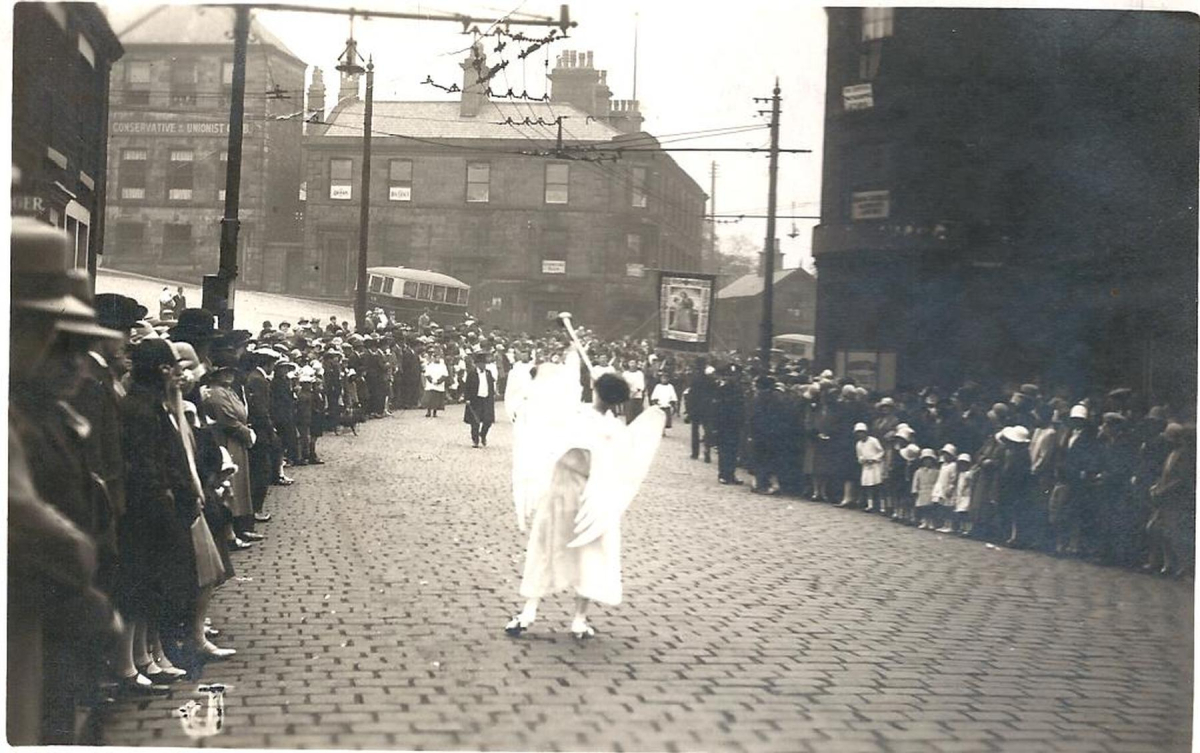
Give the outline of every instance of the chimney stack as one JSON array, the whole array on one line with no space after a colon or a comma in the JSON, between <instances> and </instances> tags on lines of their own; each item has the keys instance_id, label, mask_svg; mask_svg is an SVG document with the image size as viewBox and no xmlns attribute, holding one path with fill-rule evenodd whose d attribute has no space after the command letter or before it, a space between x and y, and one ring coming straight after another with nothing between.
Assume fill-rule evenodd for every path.
<instances>
[{"instance_id":1,"label":"chimney stack","mask_svg":"<svg viewBox=\"0 0 1200 753\"><path fill-rule=\"evenodd\" d=\"M461 88L460 116L473 118L478 115L487 101L488 81L480 81L488 72L486 57L481 43L476 42L472 47L468 56L460 65L463 70L463 82Z\"/></svg>"},{"instance_id":2,"label":"chimney stack","mask_svg":"<svg viewBox=\"0 0 1200 753\"><path fill-rule=\"evenodd\" d=\"M360 74L341 71L340 73L338 97L339 101L351 99L355 100L359 99L360 79Z\"/></svg>"},{"instance_id":3,"label":"chimney stack","mask_svg":"<svg viewBox=\"0 0 1200 753\"><path fill-rule=\"evenodd\" d=\"M316 113L315 122L323 122L325 114L325 85L323 79L323 72L318 66L313 71L312 81L308 89L308 108L309 113Z\"/></svg>"},{"instance_id":4,"label":"chimney stack","mask_svg":"<svg viewBox=\"0 0 1200 753\"><path fill-rule=\"evenodd\" d=\"M606 82L607 71L598 71L593 68L594 58L592 51L579 53L575 51L564 51L557 59L556 68L548 75L552 83L551 92L551 102L564 103L572 105L594 117L603 118L609 116L611 92Z\"/></svg>"}]
</instances>

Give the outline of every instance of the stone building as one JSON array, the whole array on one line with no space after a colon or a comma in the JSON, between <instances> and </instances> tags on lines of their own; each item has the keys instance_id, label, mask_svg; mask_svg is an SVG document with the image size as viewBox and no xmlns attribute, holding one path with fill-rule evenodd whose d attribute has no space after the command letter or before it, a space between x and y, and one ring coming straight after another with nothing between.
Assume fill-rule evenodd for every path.
<instances>
[{"instance_id":1,"label":"stone building","mask_svg":"<svg viewBox=\"0 0 1200 753\"><path fill-rule=\"evenodd\" d=\"M233 11L230 7L165 5L134 20L119 34L128 54L112 70L109 158L111 189L107 215L110 229L106 266L170 279L191 280L216 271L224 201L233 59ZM240 195L239 286L278 291L288 253L302 241L302 207L299 196L306 65L264 28L252 21L247 55L244 135Z\"/></svg>"},{"instance_id":2,"label":"stone building","mask_svg":"<svg viewBox=\"0 0 1200 753\"><path fill-rule=\"evenodd\" d=\"M656 307L654 269L700 271L706 194L642 128L638 103L612 100L604 72L593 67L592 53L563 52L551 74L551 100L536 102L492 98L478 80L477 67L485 65L480 50L473 50L465 60L459 101L374 102L368 266L405 266L445 273L472 285L472 312L496 324L519 330L541 330L562 310L571 310L581 324L611 332L652 331ZM299 294L349 299L353 294L358 247L364 102L357 97L357 78L343 75L341 102L332 109L324 127L311 127L305 141L305 245L287 265L286 289ZM629 149L614 160L616 145ZM557 151L560 121L562 152Z\"/></svg>"},{"instance_id":3,"label":"stone building","mask_svg":"<svg viewBox=\"0 0 1200 753\"><path fill-rule=\"evenodd\" d=\"M874 373L881 387L938 383L951 388L968 378L992 382L1032 381L1074 389L1131 386L1148 395L1187 401L1195 390L1196 341L1198 21L1194 15L1172 13L990 9L829 8L829 29L821 223L813 233L818 276L817 347L819 365Z\"/></svg>"},{"instance_id":4,"label":"stone building","mask_svg":"<svg viewBox=\"0 0 1200 753\"><path fill-rule=\"evenodd\" d=\"M68 231L75 241L75 265L94 274L98 258L105 250L105 231L107 114L109 106L109 70L124 52L102 11L94 3L46 3L26 2L13 5L12 140L13 189L11 210L14 215L31 215Z\"/></svg>"}]
</instances>

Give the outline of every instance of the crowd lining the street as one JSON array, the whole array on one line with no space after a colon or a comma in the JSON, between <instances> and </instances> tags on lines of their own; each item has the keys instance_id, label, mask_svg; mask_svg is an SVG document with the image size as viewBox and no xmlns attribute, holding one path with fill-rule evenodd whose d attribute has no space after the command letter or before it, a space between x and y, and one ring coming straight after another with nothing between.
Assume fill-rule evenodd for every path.
<instances>
[{"instance_id":1,"label":"crowd lining the street","mask_svg":"<svg viewBox=\"0 0 1200 753\"><path fill-rule=\"evenodd\" d=\"M291 484L288 467L321 464L318 439L409 408L437 418L449 403L463 403L476 447L494 418L470 407L475 396L502 397L510 419L518 412L540 362L561 360L567 337L559 330L532 337L489 329L475 322L441 328L426 312L412 323L393 321L376 309L361 332L337 317L264 324L259 332L218 330L212 313L173 301L170 321L154 317L134 299L114 294L91 296L86 274L70 268L62 234L16 221L13 229L9 439L9 743L76 743L78 711L118 696L169 693L170 683L196 676L205 662L233 656L208 614L214 591L235 574L236 555L269 534L271 487ZM581 398L590 400L591 381L608 372L624 377L631 396L617 411L631 421L650 403L689 424L691 457L709 462L715 448L720 483L740 486L739 467L752 471L754 493L794 495L871 512L924 529L1173 574L1191 573L1195 515L1194 424L1164 405L1142 409L1128 389L1076 399L1026 383L1000 393L970 382L945 395L933 388L880 396L828 371L810 375L807 362L781 358L766 369L734 355L691 357L655 349L647 339L601 340L585 329L579 331L593 368L580 374ZM490 371L494 393L470 375Z\"/></svg>"}]
</instances>

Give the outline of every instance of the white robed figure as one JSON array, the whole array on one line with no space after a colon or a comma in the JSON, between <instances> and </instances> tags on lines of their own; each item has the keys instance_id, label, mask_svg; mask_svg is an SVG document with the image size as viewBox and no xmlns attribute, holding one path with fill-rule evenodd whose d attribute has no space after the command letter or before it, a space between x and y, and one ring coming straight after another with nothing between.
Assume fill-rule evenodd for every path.
<instances>
[{"instance_id":1,"label":"white robed figure","mask_svg":"<svg viewBox=\"0 0 1200 753\"><path fill-rule=\"evenodd\" d=\"M581 403L579 357L573 350L561 364L541 363L527 391L523 407L514 424L513 455L513 490L519 529L529 534L520 595L527 600L523 609L505 628L510 635L518 635L535 621L540 600L561 591L574 591L575 612L570 631L579 639L596 634L585 618L591 601L614 606L622 601L620 521L649 470L662 435L666 415L658 409L645 412L629 425L612 415L611 408L628 400L629 386L619 375L603 374L594 384L592 405Z\"/></svg>"}]
</instances>

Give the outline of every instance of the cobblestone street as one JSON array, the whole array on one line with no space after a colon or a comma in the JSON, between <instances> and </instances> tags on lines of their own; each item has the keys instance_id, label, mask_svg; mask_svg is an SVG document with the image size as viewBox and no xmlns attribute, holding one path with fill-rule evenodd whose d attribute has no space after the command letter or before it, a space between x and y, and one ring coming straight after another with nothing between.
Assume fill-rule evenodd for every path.
<instances>
[{"instance_id":1,"label":"cobblestone street","mask_svg":"<svg viewBox=\"0 0 1200 753\"><path fill-rule=\"evenodd\" d=\"M237 557L238 577L221 588L211 612L223 644L239 649L232 661L208 664L202 680L228 684L224 732L201 741L188 740L173 712L197 694L194 681L159 699L119 703L103 724L105 744L501 750L969 751L1184 751L1190 749L1193 585L1078 562L1003 550L801 500L758 496L716 483L716 467L688 459L685 424L674 427L623 526L626 603L593 611L598 638L578 644L567 631L572 601L565 595L545 603L538 623L520 639L508 638L501 628L515 611L523 548L509 497L510 425L496 425L489 449L473 450L457 405L435 421L414 411L359 426L359 436L324 437L318 446L328 465L291 469L296 484L271 489L267 540Z\"/></svg>"}]
</instances>

